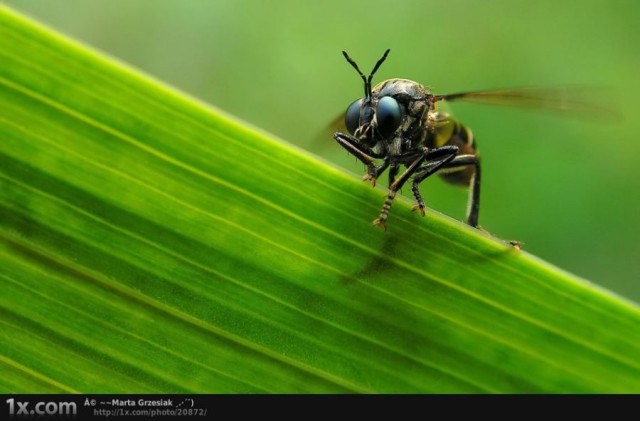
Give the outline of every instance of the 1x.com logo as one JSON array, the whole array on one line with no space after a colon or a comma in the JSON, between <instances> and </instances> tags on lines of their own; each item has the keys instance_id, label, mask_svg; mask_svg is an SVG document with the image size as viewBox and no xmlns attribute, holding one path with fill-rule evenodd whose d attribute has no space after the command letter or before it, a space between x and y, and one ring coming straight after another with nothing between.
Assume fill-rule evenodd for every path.
<instances>
[{"instance_id":1,"label":"1x.com logo","mask_svg":"<svg viewBox=\"0 0 640 421\"><path fill-rule=\"evenodd\" d=\"M54 401L44 402L40 401L35 403L34 405L30 407L31 402L25 402L17 401L12 398L5 400L9 407L9 416L16 416L47 415L76 415L77 411L76 402L52 402Z\"/></svg>"}]
</instances>

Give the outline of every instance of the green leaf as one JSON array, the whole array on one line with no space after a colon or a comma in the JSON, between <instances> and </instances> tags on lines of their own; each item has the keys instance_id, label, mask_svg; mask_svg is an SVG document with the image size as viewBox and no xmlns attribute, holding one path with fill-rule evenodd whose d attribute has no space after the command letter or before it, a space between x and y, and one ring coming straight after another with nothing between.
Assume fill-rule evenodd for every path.
<instances>
[{"instance_id":1,"label":"green leaf","mask_svg":"<svg viewBox=\"0 0 640 421\"><path fill-rule=\"evenodd\" d=\"M411 213L408 200L396 201L386 234L371 226L386 192L366 186L359 179L48 30L0 6L0 270L1 392L114 392L274 392L640 392L640 309L479 231L430 211L425 219Z\"/></svg>"}]
</instances>

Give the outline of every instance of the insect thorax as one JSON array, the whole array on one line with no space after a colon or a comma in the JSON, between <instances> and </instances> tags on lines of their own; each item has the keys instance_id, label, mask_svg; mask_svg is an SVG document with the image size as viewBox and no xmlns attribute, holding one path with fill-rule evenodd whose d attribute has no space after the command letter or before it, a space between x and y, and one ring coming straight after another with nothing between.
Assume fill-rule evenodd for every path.
<instances>
[{"instance_id":1,"label":"insect thorax","mask_svg":"<svg viewBox=\"0 0 640 421\"><path fill-rule=\"evenodd\" d=\"M434 111L433 106L433 96L427 88L416 82L405 79L389 79L378 84L372 90L372 95L375 102L386 96L391 96L403 107L404 111L403 121L393 135L379 139L375 148L380 152L384 151L391 156L399 156L425 145L430 127L430 113Z\"/></svg>"}]
</instances>

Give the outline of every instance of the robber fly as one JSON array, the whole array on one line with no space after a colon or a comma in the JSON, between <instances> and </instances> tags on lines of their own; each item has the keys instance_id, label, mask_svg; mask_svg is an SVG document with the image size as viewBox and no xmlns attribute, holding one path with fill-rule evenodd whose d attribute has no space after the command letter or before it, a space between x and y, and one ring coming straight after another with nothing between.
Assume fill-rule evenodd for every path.
<instances>
[{"instance_id":1,"label":"robber fly","mask_svg":"<svg viewBox=\"0 0 640 421\"><path fill-rule=\"evenodd\" d=\"M366 173L362 179L374 185L381 174L388 168L389 186L388 194L378 218L372 224L385 230L391 206L398 191L411 179L411 190L416 200L413 210L425 216L425 204L419 189L420 183L437 172L445 181L459 185L468 186L470 190L466 222L473 227L478 227L481 172L480 161L472 131L448 114L437 109L437 102L463 99L497 103L515 100L524 105L547 106L539 91L526 92L525 90L470 92L436 96L420 83L404 79L391 79L383 81L372 88L371 84L373 76L387 57L390 50L386 50L367 77L362 73L353 59L343 50L344 57L364 81L364 97L350 104L344 117L344 123L349 134L337 132L333 135L337 142L366 166ZM563 109L565 103L558 101L555 108ZM401 165L407 168L398 177Z\"/></svg>"}]
</instances>

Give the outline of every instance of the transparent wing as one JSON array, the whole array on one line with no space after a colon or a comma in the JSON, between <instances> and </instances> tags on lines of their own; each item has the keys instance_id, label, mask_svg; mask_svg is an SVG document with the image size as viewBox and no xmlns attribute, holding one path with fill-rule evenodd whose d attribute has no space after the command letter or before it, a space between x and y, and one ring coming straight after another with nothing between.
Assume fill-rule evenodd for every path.
<instances>
[{"instance_id":1,"label":"transparent wing","mask_svg":"<svg viewBox=\"0 0 640 421\"><path fill-rule=\"evenodd\" d=\"M619 112L613 106L610 93L607 88L587 86L559 86L555 87L539 87L462 92L435 96L437 101L456 101L460 100L490 105L527 107L553 111L593 118L597 117L605 119L616 119L620 117Z\"/></svg>"},{"instance_id":2,"label":"transparent wing","mask_svg":"<svg viewBox=\"0 0 640 421\"><path fill-rule=\"evenodd\" d=\"M345 123L345 113L344 111L339 114L315 135L310 144L310 149L314 151L321 151L327 148L332 148L337 144L333 138L333 134L336 132L341 132L346 133L347 131Z\"/></svg>"}]
</instances>

